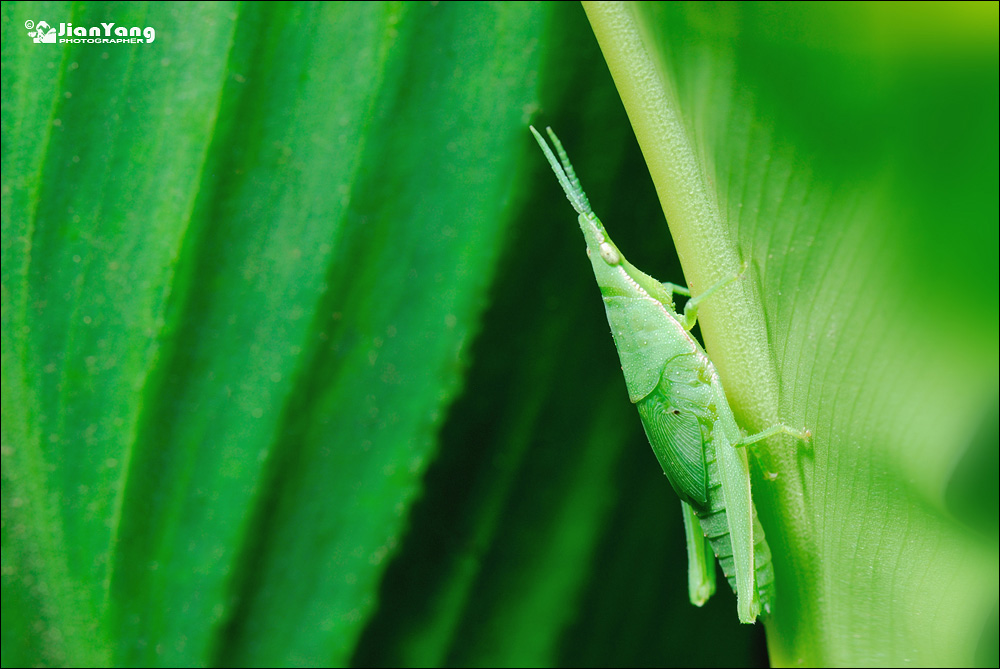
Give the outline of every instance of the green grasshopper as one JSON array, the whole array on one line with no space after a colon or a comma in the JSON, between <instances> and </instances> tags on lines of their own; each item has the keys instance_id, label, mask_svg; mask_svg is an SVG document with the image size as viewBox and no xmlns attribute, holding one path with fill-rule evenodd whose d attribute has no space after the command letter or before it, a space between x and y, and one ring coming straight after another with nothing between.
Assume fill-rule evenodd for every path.
<instances>
[{"instance_id":1,"label":"green grasshopper","mask_svg":"<svg viewBox=\"0 0 1000 669\"><path fill-rule=\"evenodd\" d=\"M556 154L534 127L530 128L575 210L586 241L588 254L604 301L631 402L637 406L646 435L670 483L681 499L689 556L689 597L699 607L715 592L713 552L738 599L739 621L752 624L762 611L769 614L774 597L774 575L771 554L753 504L746 446L783 432L808 441L810 433L779 424L755 435L745 436L736 423L717 372L701 345L688 333L696 322L698 303L741 276L742 271L688 300L682 316L676 312L672 294L691 295L681 286L659 282L630 264L612 241L592 209L561 144L551 129L547 129Z\"/></svg>"}]
</instances>

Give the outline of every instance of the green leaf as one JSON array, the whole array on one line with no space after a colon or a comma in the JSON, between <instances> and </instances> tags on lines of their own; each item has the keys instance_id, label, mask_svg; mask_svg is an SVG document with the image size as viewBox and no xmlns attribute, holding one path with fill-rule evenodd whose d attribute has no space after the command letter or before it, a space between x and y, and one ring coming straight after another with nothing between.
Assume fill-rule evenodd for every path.
<instances>
[{"instance_id":1,"label":"green leaf","mask_svg":"<svg viewBox=\"0 0 1000 669\"><path fill-rule=\"evenodd\" d=\"M939 6L890 11L881 6L744 5L740 6L585 4L653 174L687 277L696 292L746 259L755 273L740 296L706 305L701 324L734 407L750 431L780 420L809 427L815 436L811 450L794 450L790 443L770 443L760 459L764 470L780 474L775 485L758 480L755 487L775 559L779 603L767 629L772 659L776 664L970 664L989 609L996 605L996 540L970 534L949 509L944 495L948 480L997 388L997 99L995 6L968 7L954 15Z\"/></svg>"},{"instance_id":2,"label":"green leaf","mask_svg":"<svg viewBox=\"0 0 1000 669\"><path fill-rule=\"evenodd\" d=\"M171 6L155 4L4 5L3 155L4 537L15 536L18 555L5 553L5 614L58 639L44 646L43 662L78 664L344 663L372 610L376 586L415 497L445 408L458 389L468 341L475 331L499 251L535 88L525 73L535 66L542 13L532 6L442 7L393 4ZM102 21L156 28L150 45L36 44L25 36L25 20L98 27ZM5 642L4 658L38 657L32 646Z\"/></svg>"}]
</instances>

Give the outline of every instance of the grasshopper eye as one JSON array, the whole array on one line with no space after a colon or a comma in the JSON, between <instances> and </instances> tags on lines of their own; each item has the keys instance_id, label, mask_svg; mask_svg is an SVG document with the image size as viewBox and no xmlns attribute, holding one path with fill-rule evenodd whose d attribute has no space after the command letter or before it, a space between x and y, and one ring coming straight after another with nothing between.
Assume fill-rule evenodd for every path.
<instances>
[{"instance_id":1,"label":"grasshopper eye","mask_svg":"<svg viewBox=\"0 0 1000 669\"><path fill-rule=\"evenodd\" d=\"M599 247L599 251L603 259L610 265L616 265L620 263L621 257L617 250L610 244L606 242L602 242Z\"/></svg>"}]
</instances>

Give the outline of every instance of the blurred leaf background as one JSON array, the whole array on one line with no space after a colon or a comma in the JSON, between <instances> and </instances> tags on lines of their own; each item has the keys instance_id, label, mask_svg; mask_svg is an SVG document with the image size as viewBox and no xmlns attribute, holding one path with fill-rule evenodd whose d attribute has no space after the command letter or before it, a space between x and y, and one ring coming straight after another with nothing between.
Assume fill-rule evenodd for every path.
<instances>
[{"instance_id":1,"label":"blurred leaf background","mask_svg":"<svg viewBox=\"0 0 1000 669\"><path fill-rule=\"evenodd\" d=\"M631 408L571 211L526 130L528 122L556 127L599 214L633 263L664 281L684 278L627 115L586 17L576 3L10 3L2 7L3 665L759 665L767 662L762 627L739 627L728 591L700 610L688 605L680 513ZM782 414L809 425L817 435L813 450L761 454L779 482L754 485L776 560L783 611L767 624L772 662L996 664L997 416L997 5L896 6L675 4L628 10L670 89L733 248L750 257ZM151 45L33 44L28 22L154 27ZM745 425L759 419L735 352L712 340L726 318L721 307L705 333ZM711 270L684 257L689 281Z\"/></svg>"}]
</instances>

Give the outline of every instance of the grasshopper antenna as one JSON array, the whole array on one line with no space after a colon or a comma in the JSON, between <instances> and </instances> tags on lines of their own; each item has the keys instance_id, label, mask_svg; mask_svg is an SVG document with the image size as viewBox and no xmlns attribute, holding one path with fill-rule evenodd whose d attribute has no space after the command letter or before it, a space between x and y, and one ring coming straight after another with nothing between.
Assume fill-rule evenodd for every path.
<instances>
[{"instance_id":1,"label":"grasshopper antenna","mask_svg":"<svg viewBox=\"0 0 1000 669\"><path fill-rule=\"evenodd\" d=\"M558 152L558 159L546 141L533 126L528 126L546 157L567 197L578 214L591 217L593 213L588 199L580 185L574 170L562 145L551 128L546 128L547 132Z\"/></svg>"}]
</instances>

